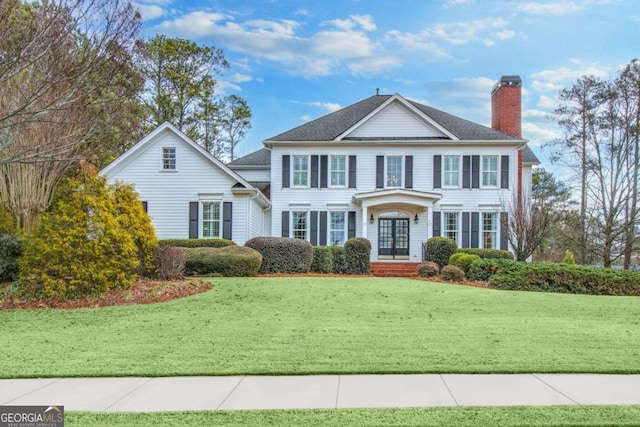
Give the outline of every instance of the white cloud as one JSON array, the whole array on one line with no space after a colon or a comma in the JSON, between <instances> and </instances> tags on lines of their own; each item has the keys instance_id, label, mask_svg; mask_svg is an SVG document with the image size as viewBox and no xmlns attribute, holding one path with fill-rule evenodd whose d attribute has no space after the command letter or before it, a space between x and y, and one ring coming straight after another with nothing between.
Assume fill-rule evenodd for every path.
<instances>
[{"instance_id":1,"label":"white cloud","mask_svg":"<svg viewBox=\"0 0 640 427\"><path fill-rule=\"evenodd\" d=\"M253 77L248 75L239 73L236 73L231 76L230 80L236 83L240 83L252 81Z\"/></svg>"},{"instance_id":2,"label":"white cloud","mask_svg":"<svg viewBox=\"0 0 640 427\"><path fill-rule=\"evenodd\" d=\"M519 12L527 14L542 15L565 15L577 12L584 8L584 4L580 4L573 2L562 1L560 2L517 2L509 3L508 6L515 12Z\"/></svg>"},{"instance_id":3,"label":"white cloud","mask_svg":"<svg viewBox=\"0 0 640 427\"><path fill-rule=\"evenodd\" d=\"M294 12L295 15L306 16L311 16L311 14L309 10L307 9L299 9Z\"/></svg>"},{"instance_id":4,"label":"white cloud","mask_svg":"<svg viewBox=\"0 0 640 427\"><path fill-rule=\"evenodd\" d=\"M313 118L309 115L304 115L300 117L303 122L308 122L312 120Z\"/></svg>"},{"instance_id":5,"label":"white cloud","mask_svg":"<svg viewBox=\"0 0 640 427\"><path fill-rule=\"evenodd\" d=\"M370 15L351 15L350 18L358 24L362 30L369 32L374 31L378 28Z\"/></svg>"},{"instance_id":6,"label":"white cloud","mask_svg":"<svg viewBox=\"0 0 640 427\"><path fill-rule=\"evenodd\" d=\"M529 141L529 145L535 147L541 147L545 144L561 137L561 132L554 126L549 123L534 123L530 121L523 121L522 126L522 133Z\"/></svg>"},{"instance_id":7,"label":"white cloud","mask_svg":"<svg viewBox=\"0 0 640 427\"><path fill-rule=\"evenodd\" d=\"M385 33L385 41L390 42L394 42L406 49L422 51L428 54L428 57L423 59L432 61L451 57L446 51L436 43L432 41L425 41L425 39L418 34L405 33L395 30Z\"/></svg>"},{"instance_id":8,"label":"white cloud","mask_svg":"<svg viewBox=\"0 0 640 427\"><path fill-rule=\"evenodd\" d=\"M162 16L167 12L163 8L157 5L147 4L133 3L133 5L139 9L143 19L148 20L153 20Z\"/></svg>"},{"instance_id":9,"label":"white cloud","mask_svg":"<svg viewBox=\"0 0 640 427\"><path fill-rule=\"evenodd\" d=\"M377 28L376 24L373 22L373 18L369 15L350 15L348 19L336 19L325 21L320 24L322 26L332 26L341 30L348 31L358 29L368 32L375 31Z\"/></svg>"},{"instance_id":10,"label":"white cloud","mask_svg":"<svg viewBox=\"0 0 640 427\"><path fill-rule=\"evenodd\" d=\"M562 67L551 69L542 70L531 74L533 79L532 86L535 90L542 92L556 92L564 88L569 86L579 78L586 75L591 75L602 78L606 78L612 71L615 67L607 66L601 66L596 64L588 65L577 59L571 59L570 62L578 66L577 68Z\"/></svg>"},{"instance_id":11,"label":"white cloud","mask_svg":"<svg viewBox=\"0 0 640 427\"><path fill-rule=\"evenodd\" d=\"M332 113L344 107L336 103L326 102L313 101L315 102L307 102L304 104L308 105L318 107L325 109L328 113Z\"/></svg>"},{"instance_id":12,"label":"white cloud","mask_svg":"<svg viewBox=\"0 0 640 427\"><path fill-rule=\"evenodd\" d=\"M444 7L451 7L463 5L468 5L472 4L476 0L447 0L444 5Z\"/></svg>"},{"instance_id":13,"label":"white cloud","mask_svg":"<svg viewBox=\"0 0 640 427\"><path fill-rule=\"evenodd\" d=\"M537 104L538 107L552 110L558 107L559 104L557 99L554 97L547 96L545 95L541 95Z\"/></svg>"}]
</instances>

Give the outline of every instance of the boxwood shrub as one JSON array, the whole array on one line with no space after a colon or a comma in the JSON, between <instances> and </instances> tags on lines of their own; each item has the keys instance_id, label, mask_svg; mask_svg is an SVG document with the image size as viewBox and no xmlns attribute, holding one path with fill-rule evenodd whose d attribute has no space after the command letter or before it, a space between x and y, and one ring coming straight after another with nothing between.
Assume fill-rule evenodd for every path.
<instances>
[{"instance_id":1,"label":"boxwood shrub","mask_svg":"<svg viewBox=\"0 0 640 427\"><path fill-rule=\"evenodd\" d=\"M345 251L344 247L338 246L331 246L330 249L332 257L332 273L337 274L347 274L347 269L348 271L345 255Z\"/></svg>"},{"instance_id":2,"label":"boxwood shrub","mask_svg":"<svg viewBox=\"0 0 640 427\"><path fill-rule=\"evenodd\" d=\"M159 246L170 246L187 248L208 247L212 247L217 248L236 245L232 240L217 238L213 239L163 239L159 240Z\"/></svg>"},{"instance_id":3,"label":"boxwood shrub","mask_svg":"<svg viewBox=\"0 0 640 427\"><path fill-rule=\"evenodd\" d=\"M333 273L333 258L332 254L331 247L327 246L313 246L313 258L312 263L310 269L311 272L320 273Z\"/></svg>"},{"instance_id":4,"label":"boxwood shrub","mask_svg":"<svg viewBox=\"0 0 640 427\"><path fill-rule=\"evenodd\" d=\"M483 259L509 259L513 260L514 258L513 254L506 250L491 249L473 248L461 248L457 250L457 253L464 253L469 254L476 255Z\"/></svg>"},{"instance_id":5,"label":"boxwood shrub","mask_svg":"<svg viewBox=\"0 0 640 427\"><path fill-rule=\"evenodd\" d=\"M472 263L477 260L482 259L477 255L465 253L457 252L450 257L449 262L450 265L454 265L458 267L462 270L467 274Z\"/></svg>"},{"instance_id":6,"label":"boxwood shrub","mask_svg":"<svg viewBox=\"0 0 640 427\"><path fill-rule=\"evenodd\" d=\"M441 272L441 276L443 280L451 281L460 282L464 280L465 275L463 270L453 265L446 265Z\"/></svg>"},{"instance_id":7,"label":"boxwood shrub","mask_svg":"<svg viewBox=\"0 0 640 427\"><path fill-rule=\"evenodd\" d=\"M497 273L492 276L489 281L490 286L497 289L502 289L551 292L600 295L640 296L640 273L631 271L607 269L598 267L541 262L537 263L520 263L519 268L508 272L499 269Z\"/></svg>"},{"instance_id":8,"label":"boxwood shrub","mask_svg":"<svg viewBox=\"0 0 640 427\"><path fill-rule=\"evenodd\" d=\"M444 237L434 237L427 240L427 261L433 261L437 263L441 269L448 264L450 256L457 252L457 245L454 240Z\"/></svg>"},{"instance_id":9,"label":"boxwood shrub","mask_svg":"<svg viewBox=\"0 0 640 427\"><path fill-rule=\"evenodd\" d=\"M370 262L371 244L369 240L365 238L354 237L347 240L344 246L347 274L362 275L370 274Z\"/></svg>"},{"instance_id":10,"label":"boxwood shrub","mask_svg":"<svg viewBox=\"0 0 640 427\"><path fill-rule=\"evenodd\" d=\"M0 236L0 283L16 281L18 277L18 260L22 254L23 248L20 236L16 234L5 234Z\"/></svg>"},{"instance_id":11,"label":"boxwood shrub","mask_svg":"<svg viewBox=\"0 0 640 427\"><path fill-rule=\"evenodd\" d=\"M432 261L425 261L418 265L417 271L420 277L433 277L438 275L440 271L438 264Z\"/></svg>"},{"instance_id":12,"label":"boxwood shrub","mask_svg":"<svg viewBox=\"0 0 640 427\"><path fill-rule=\"evenodd\" d=\"M262 260L262 255L258 252L248 247L228 246L219 248L210 247L190 248L185 248L186 258L186 273L198 275L219 275L227 277L245 277L256 276L260 267Z\"/></svg>"},{"instance_id":13,"label":"boxwood shrub","mask_svg":"<svg viewBox=\"0 0 640 427\"><path fill-rule=\"evenodd\" d=\"M520 268L526 263L508 259L483 259L481 258L471 263L467 272L467 279L479 281L488 281L492 276L502 270L506 275L507 274Z\"/></svg>"},{"instance_id":14,"label":"boxwood shrub","mask_svg":"<svg viewBox=\"0 0 640 427\"><path fill-rule=\"evenodd\" d=\"M261 274L286 273L304 273L309 272L313 258L313 246L307 241L293 238L275 237L257 237L247 241L244 245L261 253L263 257L259 272Z\"/></svg>"}]
</instances>

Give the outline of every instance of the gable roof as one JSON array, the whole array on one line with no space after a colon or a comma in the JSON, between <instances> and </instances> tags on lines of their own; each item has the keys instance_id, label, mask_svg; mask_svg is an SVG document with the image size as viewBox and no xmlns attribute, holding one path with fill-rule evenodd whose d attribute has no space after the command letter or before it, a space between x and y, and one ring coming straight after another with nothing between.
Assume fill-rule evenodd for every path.
<instances>
[{"instance_id":1,"label":"gable roof","mask_svg":"<svg viewBox=\"0 0 640 427\"><path fill-rule=\"evenodd\" d=\"M220 161L182 132L170 123L166 122L159 126L128 150L100 171L98 175L106 176L111 172L125 166L129 162L135 158L144 151L144 147L154 141L165 132L172 132L179 140L199 154L213 166L245 188L250 190L254 190L259 195L260 201L265 207L270 206L270 202L262 192L253 186L247 181Z\"/></svg>"},{"instance_id":2,"label":"gable roof","mask_svg":"<svg viewBox=\"0 0 640 427\"><path fill-rule=\"evenodd\" d=\"M271 161L271 152L268 148L263 148L256 151L239 158L238 158L233 161L228 163L227 166L233 169L238 168L238 169L246 167L270 167Z\"/></svg>"},{"instance_id":3,"label":"gable roof","mask_svg":"<svg viewBox=\"0 0 640 427\"><path fill-rule=\"evenodd\" d=\"M525 145L523 149L523 157L522 159L523 163L541 164L540 163L540 161L528 145Z\"/></svg>"},{"instance_id":4,"label":"gable roof","mask_svg":"<svg viewBox=\"0 0 640 427\"><path fill-rule=\"evenodd\" d=\"M375 95L327 115L265 140L265 144L272 142L325 141L334 141L368 117L392 98L402 101L424 116L425 120L438 126L452 137L440 139L454 139L470 141L525 142L521 138L517 138L508 134L461 118L413 101L407 100L396 93L395 95Z\"/></svg>"}]
</instances>

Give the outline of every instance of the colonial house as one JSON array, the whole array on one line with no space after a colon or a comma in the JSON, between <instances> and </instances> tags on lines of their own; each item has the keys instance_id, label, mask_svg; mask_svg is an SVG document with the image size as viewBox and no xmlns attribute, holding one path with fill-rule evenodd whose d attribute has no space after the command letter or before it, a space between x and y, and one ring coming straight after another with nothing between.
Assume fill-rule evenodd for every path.
<instances>
[{"instance_id":1,"label":"colonial house","mask_svg":"<svg viewBox=\"0 0 640 427\"><path fill-rule=\"evenodd\" d=\"M372 96L340 110L265 140L264 148L225 165L218 161L171 125L162 125L102 171L110 180L134 183L151 216L159 238L196 238L229 237L241 245L249 238L261 235L292 237L310 241L314 245L341 245L352 236L365 237L372 242L371 260L421 261L423 243L432 236L446 236L456 241L460 247L472 247L509 249L501 220L518 197L528 197L531 186L531 167L539 161L521 136L521 79L517 76L504 76L496 84L491 94L492 128L486 127L407 99L398 94Z\"/></svg>"}]
</instances>

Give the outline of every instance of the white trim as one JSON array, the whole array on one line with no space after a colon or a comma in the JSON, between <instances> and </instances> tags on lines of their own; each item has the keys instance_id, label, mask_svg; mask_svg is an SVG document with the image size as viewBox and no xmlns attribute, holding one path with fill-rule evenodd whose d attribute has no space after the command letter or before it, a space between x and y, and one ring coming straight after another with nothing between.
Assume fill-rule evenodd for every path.
<instances>
[{"instance_id":1,"label":"white trim","mask_svg":"<svg viewBox=\"0 0 640 427\"><path fill-rule=\"evenodd\" d=\"M303 188L307 189L310 188L311 173L310 168L311 170L311 162L310 155L300 154L302 155L295 154L291 154L291 164L290 171L291 169L290 184L291 182L290 188ZM306 185L295 185L295 172L296 174L295 165L295 160L296 156L300 158L305 157L307 166L306 171Z\"/></svg>"},{"instance_id":2,"label":"white trim","mask_svg":"<svg viewBox=\"0 0 640 427\"><path fill-rule=\"evenodd\" d=\"M501 160L500 162L501 156L499 155L488 155L480 154L480 168L479 172L480 176L480 180L479 187L485 189L495 189L500 188L501 168ZM484 159L490 157L496 159L496 172L495 170L496 178L496 185L484 185Z\"/></svg>"},{"instance_id":3,"label":"white trim","mask_svg":"<svg viewBox=\"0 0 640 427\"><path fill-rule=\"evenodd\" d=\"M441 181L441 187L444 189L456 189L461 188L462 178L462 155L442 155L442 159L441 174L442 172ZM447 185L446 182L446 172L447 174L446 165L446 158L458 158L458 185Z\"/></svg>"},{"instance_id":4,"label":"white trim","mask_svg":"<svg viewBox=\"0 0 640 427\"><path fill-rule=\"evenodd\" d=\"M160 145L160 151L159 172L165 173L169 173L178 172L178 148L174 145ZM173 159L174 167L172 168L164 168L165 159L164 155L166 150L170 150L173 149L173 155L174 155ZM170 160L170 158L167 159Z\"/></svg>"},{"instance_id":5,"label":"white trim","mask_svg":"<svg viewBox=\"0 0 640 427\"><path fill-rule=\"evenodd\" d=\"M384 156L384 189L392 189L405 188L405 159L406 155L398 155L390 154ZM394 186L388 186L388 158L400 158L400 185Z\"/></svg>"},{"instance_id":6,"label":"white trim","mask_svg":"<svg viewBox=\"0 0 640 427\"><path fill-rule=\"evenodd\" d=\"M198 220L199 232L199 238L203 239L207 239L222 238L223 234L224 214L223 203L222 199L200 199L199 202L199 216ZM204 236L204 204L217 204L219 207L219 218L217 222L220 224L218 229L219 233L217 236Z\"/></svg>"},{"instance_id":7,"label":"white trim","mask_svg":"<svg viewBox=\"0 0 640 427\"><path fill-rule=\"evenodd\" d=\"M347 188L349 183L348 181L349 177L349 156L345 154L329 154L327 162L328 162L327 169L327 188L336 188L340 189ZM339 157L344 158L344 171L343 169L344 177L344 185L332 185L332 171L333 173L332 164L332 158Z\"/></svg>"}]
</instances>

